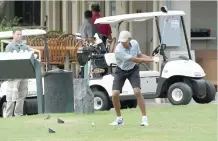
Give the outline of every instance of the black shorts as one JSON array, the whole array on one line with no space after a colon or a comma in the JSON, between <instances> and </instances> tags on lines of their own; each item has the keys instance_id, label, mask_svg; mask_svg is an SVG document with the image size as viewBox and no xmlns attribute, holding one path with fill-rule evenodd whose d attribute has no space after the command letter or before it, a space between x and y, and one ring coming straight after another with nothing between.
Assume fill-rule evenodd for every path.
<instances>
[{"instance_id":1,"label":"black shorts","mask_svg":"<svg viewBox=\"0 0 218 141\"><path fill-rule=\"evenodd\" d=\"M122 89L127 78L129 80L132 87L135 88L140 88L141 86L140 82L139 67L138 65L135 65L133 69L126 71L127 70L123 70L118 67L116 67L116 69L113 82L112 90L120 90L118 91L122 92Z\"/></svg>"}]
</instances>

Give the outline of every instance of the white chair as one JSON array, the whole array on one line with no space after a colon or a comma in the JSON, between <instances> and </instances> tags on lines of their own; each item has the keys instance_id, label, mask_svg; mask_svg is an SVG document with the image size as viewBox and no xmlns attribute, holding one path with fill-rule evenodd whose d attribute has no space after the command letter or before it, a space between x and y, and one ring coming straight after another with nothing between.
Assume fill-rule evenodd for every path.
<instances>
[{"instance_id":1,"label":"white chair","mask_svg":"<svg viewBox=\"0 0 218 141\"><path fill-rule=\"evenodd\" d=\"M104 55L105 59L105 60L107 64L110 68L111 70L110 70L112 74L112 69L112 68L117 65L115 54L116 53L107 53Z\"/></svg>"}]
</instances>

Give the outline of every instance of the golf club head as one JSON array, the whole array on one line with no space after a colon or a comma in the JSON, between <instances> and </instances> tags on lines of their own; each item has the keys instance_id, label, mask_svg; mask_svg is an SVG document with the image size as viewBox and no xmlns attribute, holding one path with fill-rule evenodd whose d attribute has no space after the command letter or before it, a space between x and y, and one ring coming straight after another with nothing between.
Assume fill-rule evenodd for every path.
<instances>
[{"instance_id":1,"label":"golf club head","mask_svg":"<svg viewBox=\"0 0 218 141\"><path fill-rule=\"evenodd\" d=\"M161 7L161 11L164 13L167 13L168 12L168 8L166 6L162 6L164 7Z\"/></svg>"}]
</instances>

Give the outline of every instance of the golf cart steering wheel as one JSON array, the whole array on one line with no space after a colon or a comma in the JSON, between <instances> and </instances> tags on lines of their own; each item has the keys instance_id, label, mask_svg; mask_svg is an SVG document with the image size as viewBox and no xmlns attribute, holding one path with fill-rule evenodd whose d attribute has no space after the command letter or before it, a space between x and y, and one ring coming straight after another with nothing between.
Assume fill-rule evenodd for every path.
<instances>
[{"instance_id":1,"label":"golf cart steering wheel","mask_svg":"<svg viewBox=\"0 0 218 141\"><path fill-rule=\"evenodd\" d=\"M158 46L153 50L152 55L153 56L154 56L160 52L160 49L161 45ZM166 48L166 45L164 44L161 46L163 46L163 50L167 49Z\"/></svg>"},{"instance_id":2,"label":"golf cart steering wheel","mask_svg":"<svg viewBox=\"0 0 218 141\"><path fill-rule=\"evenodd\" d=\"M153 56L154 56L159 53L160 45L158 46L153 50L152 55Z\"/></svg>"}]
</instances>

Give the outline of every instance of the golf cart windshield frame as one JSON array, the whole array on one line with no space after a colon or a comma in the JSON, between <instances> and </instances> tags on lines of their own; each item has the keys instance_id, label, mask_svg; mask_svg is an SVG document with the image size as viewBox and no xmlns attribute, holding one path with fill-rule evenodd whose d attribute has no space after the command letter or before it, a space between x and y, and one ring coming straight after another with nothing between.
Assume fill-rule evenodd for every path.
<instances>
[{"instance_id":1,"label":"golf cart windshield frame","mask_svg":"<svg viewBox=\"0 0 218 141\"><path fill-rule=\"evenodd\" d=\"M118 39L120 26L124 21L129 21L127 22L134 21L143 21L155 18L155 21L157 30L160 43L160 47L162 47L162 39L159 24L158 18L161 16L176 16L176 15L181 17L182 26L185 38L186 45L188 53L189 59L192 59L190 48L189 44L186 30L184 20L183 15L185 15L184 11L168 11L167 13L161 12L152 12L142 13L130 14L126 14L114 16L105 17L97 19L96 18L95 24L109 24L116 25L117 35L116 35ZM164 61L166 61L166 59L164 56ZM118 42L117 40L116 43Z\"/></svg>"},{"instance_id":2,"label":"golf cart windshield frame","mask_svg":"<svg viewBox=\"0 0 218 141\"><path fill-rule=\"evenodd\" d=\"M188 41L187 33L186 30L183 16L180 16L182 24L182 26L185 38L186 44L187 49L189 58L191 61L192 58L190 48ZM158 33L159 40L162 45L161 31L160 33L160 31L158 18L156 15L155 20ZM165 56L164 58L163 58L165 62L166 60Z\"/></svg>"}]
</instances>

